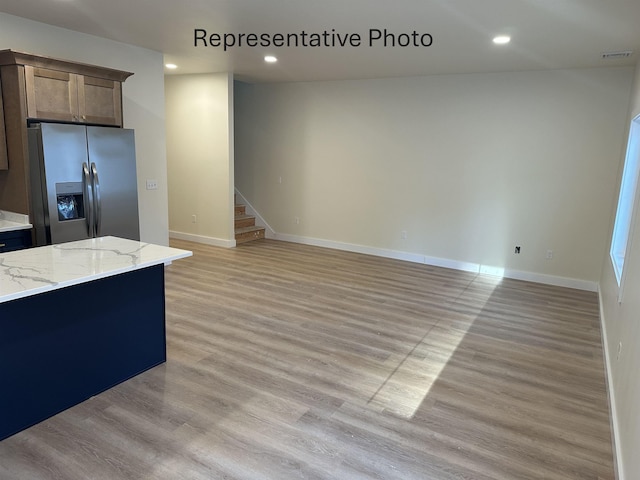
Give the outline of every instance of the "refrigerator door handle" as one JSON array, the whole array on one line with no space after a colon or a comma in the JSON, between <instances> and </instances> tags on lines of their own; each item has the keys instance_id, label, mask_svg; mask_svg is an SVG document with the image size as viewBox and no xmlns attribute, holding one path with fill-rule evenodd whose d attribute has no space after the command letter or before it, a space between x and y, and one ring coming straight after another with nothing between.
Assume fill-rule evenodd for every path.
<instances>
[{"instance_id":1,"label":"refrigerator door handle","mask_svg":"<svg viewBox=\"0 0 640 480\"><path fill-rule=\"evenodd\" d=\"M93 191L88 164L83 161L82 167L83 189L84 203L83 207L85 212L85 216L87 225L88 235L90 238L94 236L94 208Z\"/></svg>"},{"instance_id":2,"label":"refrigerator door handle","mask_svg":"<svg viewBox=\"0 0 640 480\"><path fill-rule=\"evenodd\" d=\"M101 235L102 211L99 179L96 164L92 162L91 165L92 183L95 200L95 236L98 237Z\"/></svg>"}]
</instances>

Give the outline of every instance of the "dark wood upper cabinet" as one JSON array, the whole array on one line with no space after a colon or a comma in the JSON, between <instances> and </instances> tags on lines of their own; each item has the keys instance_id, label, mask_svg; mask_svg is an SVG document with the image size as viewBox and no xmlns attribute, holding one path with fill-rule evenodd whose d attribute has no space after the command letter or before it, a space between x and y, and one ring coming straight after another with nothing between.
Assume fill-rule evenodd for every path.
<instances>
[{"instance_id":1,"label":"dark wood upper cabinet","mask_svg":"<svg viewBox=\"0 0 640 480\"><path fill-rule=\"evenodd\" d=\"M28 118L47 120L122 126L122 107L121 82L112 80L30 66L25 66L25 74Z\"/></svg>"},{"instance_id":2,"label":"dark wood upper cabinet","mask_svg":"<svg viewBox=\"0 0 640 480\"><path fill-rule=\"evenodd\" d=\"M122 113L121 82L83 75L78 75L78 112L81 123L82 122L122 126Z\"/></svg>"},{"instance_id":3,"label":"dark wood upper cabinet","mask_svg":"<svg viewBox=\"0 0 640 480\"><path fill-rule=\"evenodd\" d=\"M28 65L24 66L26 87L27 118L74 122L79 122L78 108L77 75L71 73L35 67Z\"/></svg>"},{"instance_id":4,"label":"dark wood upper cabinet","mask_svg":"<svg viewBox=\"0 0 640 480\"><path fill-rule=\"evenodd\" d=\"M117 126L122 127L122 83L131 73L113 69L18 52L11 50L1 50L0 55L0 66L8 65L24 71L24 102L28 119L35 119ZM21 92L8 92L16 94Z\"/></svg>"}]
</instances>

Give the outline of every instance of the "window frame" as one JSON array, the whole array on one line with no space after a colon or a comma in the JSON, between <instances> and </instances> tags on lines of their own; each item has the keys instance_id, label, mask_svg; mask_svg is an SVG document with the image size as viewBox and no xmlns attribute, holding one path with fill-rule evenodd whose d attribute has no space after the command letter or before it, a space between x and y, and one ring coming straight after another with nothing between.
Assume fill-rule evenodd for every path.
<instances>
[{"instance_id":1,"label":"window frame","mask_svg":"<svg viewBox=\"0 0 640 480\"><path fill-rule=\"evenodd\" d=\"M626 276L624 266L625 260L628 256L635 226L637 206L638 188L640 180L640 114L631 120L623 170L622 174L614 224L611 241L610 256L618 287L618 301L622 303L622 297L624 282Z\"/></svg>"}]
</instances>

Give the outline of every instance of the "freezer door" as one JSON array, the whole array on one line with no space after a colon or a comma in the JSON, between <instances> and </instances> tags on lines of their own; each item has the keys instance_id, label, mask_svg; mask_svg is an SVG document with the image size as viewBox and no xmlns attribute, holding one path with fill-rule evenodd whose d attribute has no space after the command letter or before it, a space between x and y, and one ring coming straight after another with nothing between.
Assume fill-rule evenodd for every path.
<instances>
[{"instance_id":1,"label":"freezer door","mask_svg":"<svg viewBox=\"0 0 640 480\"><path fill-rule=\"evenodd\" d=\"M95 205L94 212L97 236L104 236L111 235L135 240L139 240L139 225L134 130L128 129L97 127L87 127L87 142Z\"/></svg>"},{"instance_id":2,"label":"freezer door","mask_svg":"<svg viewBox=\"0 0 640 480\"><path fill-rule=\"evenodd\" d=\"M80 125L50 124L43 123L39 126L41 142L40 148L31 149L30 155L37 157L31 159L33 164L40 164L43 197L46 191L45 210L42 220L47 233L46 243L59 243L89 238L91 234L89 211L89 192L86 182L86 170L82 165L87 161L86 128Z\"/></svg>"}]
</instances>

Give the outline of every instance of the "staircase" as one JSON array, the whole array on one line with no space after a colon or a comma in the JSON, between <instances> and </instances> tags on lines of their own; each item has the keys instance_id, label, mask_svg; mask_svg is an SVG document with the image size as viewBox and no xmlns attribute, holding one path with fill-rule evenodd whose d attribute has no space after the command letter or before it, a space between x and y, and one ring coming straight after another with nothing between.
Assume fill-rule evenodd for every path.
<instances>
[{"instance_id":1,"label":"staircase","mask_svg":"<svg viewBox=\"0 0 640 480\"><path fill-rule=\"evenodd\" d=\"M235 236L236 244L244 243L255 240L265 238L265 228L255 225L255 217L246 214L246 205L235 204Z\"/></svg>"}]
</instances>

